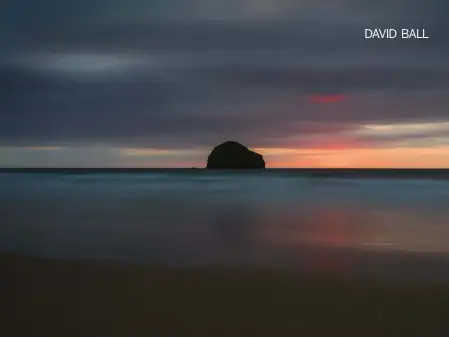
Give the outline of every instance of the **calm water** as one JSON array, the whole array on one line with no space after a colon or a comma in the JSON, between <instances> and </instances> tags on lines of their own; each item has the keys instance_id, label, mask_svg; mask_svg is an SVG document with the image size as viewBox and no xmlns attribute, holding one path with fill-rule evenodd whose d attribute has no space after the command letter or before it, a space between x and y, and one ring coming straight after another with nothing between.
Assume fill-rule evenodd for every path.
<instances>
[{"instance_id":1,"label":"calm water","mask_svg":"<svg viewBox=\"0 0 449 337\"><path fill-rule=\"evenodd\" d=\"M158 264L183 265L228 265L290 267L338 273L367 273L381 277L400 276L449 280L449 182L442 173L438 177L434 173L418 174L312 174L303 171L225 172L208 172L200 170L157 170L146 172L130 172L114 173L106 171L79 172L53 171L45 173L30 173L0 172L0 250L53 257L111 259Z\"/></svg>"}]
</instances>

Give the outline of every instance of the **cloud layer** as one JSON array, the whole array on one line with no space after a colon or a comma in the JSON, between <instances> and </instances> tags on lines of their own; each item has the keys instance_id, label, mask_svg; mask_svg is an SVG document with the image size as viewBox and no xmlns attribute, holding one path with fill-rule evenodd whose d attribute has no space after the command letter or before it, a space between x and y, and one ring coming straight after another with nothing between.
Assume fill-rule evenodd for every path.
<instances>
[{"instance_id":1,"label":"cloud layer","mask_svg":"<svg viewBox=\"0 0 449 337\"><path fill-rule=\"evenodd\" d=\"M253 147L272 148L309 148L337 142L356 147L387 147L445 143L445 124L449 117L449 25L446 17L449 7L444 0L414 1L294 0L236 0L230 1L206 0L115 0L43 1L17 0L3 2L0 21L0 146L102 146L169 149L208 148L223 140L236 139ZM364 28L416 28L424 28L431 38L427 40L364 40ZM374 131L366 133L366 125L397 125L434 123L418 132ZM336 101L328 98L339 96L345 99Z\"/></svg>"}]
</instances>

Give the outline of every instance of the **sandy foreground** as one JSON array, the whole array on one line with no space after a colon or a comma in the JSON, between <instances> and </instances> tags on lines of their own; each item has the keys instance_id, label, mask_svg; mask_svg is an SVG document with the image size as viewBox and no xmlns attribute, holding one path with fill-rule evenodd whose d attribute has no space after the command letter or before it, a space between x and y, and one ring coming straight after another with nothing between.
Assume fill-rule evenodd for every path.
<instances>
[{"instance_id":1,"label":"sandy foreground","mask_svg":"<svg viewBox=\"0 0 449 337\"><path fill-rule=\"evenodd\" d=\"M319 275L302 275L291 271L182 268L170 268L117 265L44 259L0 254L0 265L2 278L0 308L0 336L217 336L429 336L449 336L449 285L415 284L404 285L397 282L384 282Z\"/></svg>"}]
</instances>

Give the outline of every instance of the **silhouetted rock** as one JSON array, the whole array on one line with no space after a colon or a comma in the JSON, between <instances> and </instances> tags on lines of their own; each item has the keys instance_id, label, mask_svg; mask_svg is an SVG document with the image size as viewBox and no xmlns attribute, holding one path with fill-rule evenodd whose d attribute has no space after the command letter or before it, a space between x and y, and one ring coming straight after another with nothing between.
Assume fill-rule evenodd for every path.
<instances>
[{"instance_id":1,"label":"silhouetted rock","mask_svg":"<svg viewBox=\"0 0 449 337\"><path fill-rule=\"evenodd\" d=\"M265 168L265 162L262 155L249 150L248 148L237 142L232 141L228 141L215 147L210 154L207 161L207 168L212 169L261 169Z\"/></svg>"}]
</instances>

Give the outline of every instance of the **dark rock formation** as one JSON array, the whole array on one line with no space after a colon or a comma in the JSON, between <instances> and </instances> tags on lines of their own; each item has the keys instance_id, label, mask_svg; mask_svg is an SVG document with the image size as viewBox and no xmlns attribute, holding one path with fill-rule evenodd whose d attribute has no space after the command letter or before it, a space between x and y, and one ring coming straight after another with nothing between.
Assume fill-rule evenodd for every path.
<instances>
[{"instance_id":1,"label":"dark rock formation","mask_svg":"<svg viewBox=\"0 0 449 337\"><path fill-rule=\"evenodd\" d=\"M212 169L261 169L265 168L265 162L262 155L249 150L248 148L237 142L232 141L228 141L215 147L210 154L207 161L207 168Z\"/></svg>"}]
</instances>

